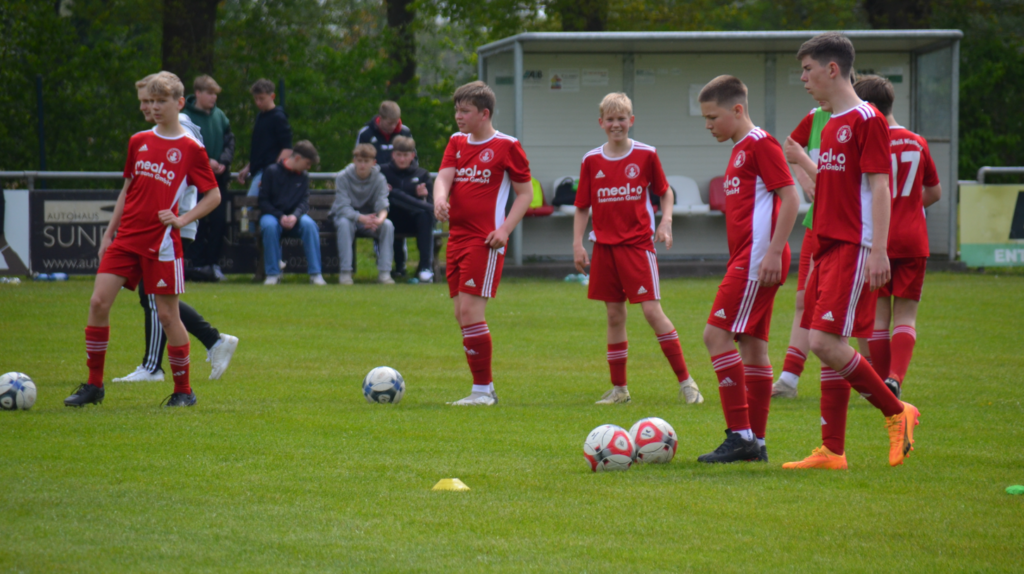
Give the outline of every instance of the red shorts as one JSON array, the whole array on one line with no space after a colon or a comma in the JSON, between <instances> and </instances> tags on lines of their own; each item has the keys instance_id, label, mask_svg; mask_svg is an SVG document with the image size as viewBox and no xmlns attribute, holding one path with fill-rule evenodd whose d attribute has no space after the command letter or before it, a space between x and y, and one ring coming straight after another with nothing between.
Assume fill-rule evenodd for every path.
<instances>
[{"instance_id":1,"label":"red shorts","mask_svg":"<svg viewBox=\"0 0 1024 574\"><path fill-rule=\"evenodd\" d=\"M916 301L920 301L927 260L926 256L913 258L898 258L890 260L891 276L891 281L879 289L879 297L888 297L892 296Z\"/></svg>"},{"instance_id":2,"label":"red shorts","mask_svg":"<svg viewBox=\"0 0 1024 574\"><path fill-rule=\"evenodd\" d=\"M634 304L654 300L660 300L660 290L658 268L655 253L639 247L628 245L613 246L595 243L591 262L588 298L608 302L623 302L627 300Z\"/></svg>"},{"instance_id":3,"label":"red shorts","mask_svg":"<svg viewBox=\"0 0 1024 574\"><path fill-rule=\"evenodd\" d=\"M182 258L177 258L171 261L163 261L138 254L125 248L116 239L105 252L97 273L104 273L116 275L126 279L125 287L134 291L141 280L147 294L160 295L177 295L185 292L185 283Z\"/></svg>"},{"instance_id":4,"label":"red shorts","mask_svg":"<svg viewBox=\"0 0 1024 574\"><path fill-rule=\"evenodd\" d=\"M446 276L451 298L457 296L459 292L488 298L495 298L503 267L505 249L495 250L486 245L481 237L469 240L455 243L449 242L447 246L446 261Z\"/></svg>"},{"instance_id":5,"label":"red shorts","mask_svg":"<svg viewBox=\"0 0 1024 574\"><path fill-rule=\"evenodd\" d=\"M755 280L750 280L745 277L731 276L727 275L720 285L708 320L708 324L738 335L743 334L767 341L770 327L774 299L779 286L763 287Z\"/></svg>"},{"instance_id":6,"label":"red shorts","mask_svg":"<svg viewBox=\"0 0 1024 574\"><path fill-rule=\"evenodd\" d=\"M837 243L815 258L814 266L808 278L805 293L805 307L800 327L831 333L845 337L870 337L873 331L877 297L869 291L866 263L870 249L859 245L848 243Z\"/></svg>"},{"instance_id":7,"label":"red shorts","mask_svg":"<svg viewBox=\"0 0 1024 574\"><path fill-rule=\"evenodd\" d=\"M808 228L805 232L801 248L798 272L797 291L805 291L806 281L810 271L813 256L818 247L816 237L812 229Z\"/></svg>"}]
</instances>

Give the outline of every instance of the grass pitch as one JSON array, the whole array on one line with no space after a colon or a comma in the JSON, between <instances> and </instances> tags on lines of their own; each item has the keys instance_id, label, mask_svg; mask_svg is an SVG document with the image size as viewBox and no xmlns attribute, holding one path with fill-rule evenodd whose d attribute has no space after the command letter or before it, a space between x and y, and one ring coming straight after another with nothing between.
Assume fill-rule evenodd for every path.
<instances>
[{"instance_id":1,"label":"grass pitch","mask_svg":"<svg viewBox=\"0 0 1024 574\"><path fill-rule=\"evenodd\" d=\"M192 372L199 405L170 411L156 406L172 387L167 383L108 384L105 404L74 411L60 402L85 376L83 333L91 281L0 286L0 371L21 370L35 378L40 398L29 412L0 412L5 443L0 461L0 571L30 572L375 571L509 572L848 571L1019 571L1024 560L1024 497L1004 494L1007 485L1024 483L1021 327L1024 323L1024 278L929 274L905 396L922 410L916 449L904 467L889 468L882 416L856 395L850 402L847 472L782 471L781 462L803 458L820 443L816 359L809 360L798 400L773 403L768 438L771 465L698 466L694 458L720 444L725 428L710 363L700 337L718 280L665 280L662 303L678 329L688 364L708 401L699 407L679 404L674 377L638 307L631 307L629 375L633 404L600 408L592 404L608 386L603 305L588 300L578 283L505 280L487 312L495 349L494 373L501 404L492 408L452 408L443 403L466 395L471 380L443 285L325 287L286 283L273 289L251 284L191 285L185 298L221 330L242 339L233 363L221 381L210 381L201 345L193 339ZM587 431L604 422L627 426L647 415L670 421L682 439L672 464L635 467L626 473L590 474L581 452ZM106 380L132 371L142 355L142 318L135 294L123 291L114 310ZM409 385L399 406L367 405L359 390L363 374L378 364L396 367ZM778 293L770 352L777 372L781 369L793 310L794 280ZM431 485L445 477L459 477L473 489L464 493L431 492Z\"/></svg>"}]
</instances>

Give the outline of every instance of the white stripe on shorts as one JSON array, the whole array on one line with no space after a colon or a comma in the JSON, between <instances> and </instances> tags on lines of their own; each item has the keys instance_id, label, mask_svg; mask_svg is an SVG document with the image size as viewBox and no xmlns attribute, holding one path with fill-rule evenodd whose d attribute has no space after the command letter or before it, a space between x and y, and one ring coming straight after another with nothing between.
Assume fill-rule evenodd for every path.
<instances>
[{"instance_id":1,"label":"white stripe on shorts","mask_svg":"<svg viewBox=\"0 0 1024 574\"><path fill-rule=\"evenodd\" d=\"M860 246L859 249L854 279L844 324L842 331L842 336L847 337L851 337L856 319L856 309L863 289L863 285L865 281L866 267L866 261L869 251L868 247Z\"/></svg>"},{"instance_id":2,"label":"white stripe on shorts","mask_svg":"<svg viewBox=\"0 0 1024 574\"><path fill-rule=\"evenodd\" d=\"M737 316L731 328L732 333L743 333L746 327L756 299L758 288L758 281L754 280L748 280Z\"/></svg>"},{"instance_id":3,"label":"white stripe on shorts","mask_svg":"<svg viewBox=\"0 0 1024 574\"><path fill-rule=\"evenodd\" d=\"M660 300L660 286L658 268L655 254L649 251L646 251L650 269L654 292L655 300Z\"/></svg>"},{"instance_id":4,"label":"white stripe on shorts","mask_svg":"<svg viewBox=\"0 0 1024 574\"><path fill-rule=\"evenodd\" d=\"M483 286L481 292L481 296L488 298L492 298L495 294L492 292L494 275L496 270L496 266L498 251L494 249L490 249L488 255L487 265L484 278Z\"/></svg>"}]
</instances>

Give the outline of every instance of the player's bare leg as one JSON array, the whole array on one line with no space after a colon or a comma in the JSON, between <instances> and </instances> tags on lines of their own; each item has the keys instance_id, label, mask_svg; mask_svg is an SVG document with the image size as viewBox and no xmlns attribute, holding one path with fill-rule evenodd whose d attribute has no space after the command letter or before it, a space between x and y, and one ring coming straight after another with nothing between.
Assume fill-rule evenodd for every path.
<instances>
[{"instance_id":1,"label":"player's bare leg","mask_svg":"<svg viewBox=\"0 0 1024 574\"><path fill-rule=\"evenodd\" d=\"M796 398L799 379L802 373L809 349L809 330L800 327L805 305L805 290L796 292L795 303L795 309L789 344L783 370L778 380L773 384L772 398Z\"/></svg>"},{"instance_id":2,"label":"player's bare leg","mask_svg":"<svg viewBox=\"0 0 1024 574\"><path fill-rule=\"evenodd\" d=\"M179 312L178 295L154 295L159 319L167 336L168 361L170 365L174 382L174 391L165 401L166 406L192 406L196 404L196 397L190 386L189 378L190 370L189 358L190 350L190 344L187 331L181 321Z\"/></svg>"},{"instance_id":3,"label":"player's bare leg","mask_svg":"<svg viewBox=\"0 0 1024 574\"><path fill-rule=\"evenodd\" d=\"M646 320L653 329L664 354L671 366L679 383L679 398L688 404L702 404L704 399L686 366L678 336L672 323L665 314L659 300L643 301L641 306Z\"/></svg>"},{"instance_id":4,"label":"player's bare leg","mask_svg":"<svg viewBox=\"0 0 1024 574\"><path fill-rule=\"evenodd\" d=\"M103 379L105 358L109 337L109 316L111 308L126 279L123 277L107 273L98 273L94 282L94 289L90 301L87 325L85 330L87 355L87 364L89 371L88 382L79 386L64 402L65 406L79 407L89 404L100 404L104 398Z\"/></svg>"},{"instance_id":5,"label":"player's bare leg","mask_svg":"<svg viewBox=\"0 0 1024 574\"><path fill-rule=\"evenodd\" d=\"M916 342L916 318L920 302L914 300L895 297L893 301L893 323L894 327L891 343L891 355L890 368L886 378L886 384L898 398L901 397L902 388Z\"/></svg>"},{"instance_id":6,"label":"player's bare leg","mask_svg":"<svg viewBox=\"0 0 1024 574\"><path fill-rule=\"evenodd\" d=\"M464 348L473 379L473 389L470 396L447 404L458 406L492 406L498 401L494 388L491 367L492 357L492 340L486 323L485 314L488 298L464 293L459 293L453 300L454 315L462 330Z\"/></svg>"},{"instance_id":7,"label":"player's bare leg","mask_svg":"<svg viewBox=\"0 0 1024 574\"><path fill-rule=\"evenodd\" d=\"M607 340L607 360L609 365L612 387L595 404L625 404L631 401L627 385L626 369L628 354L628 345L626 325L627 317L627 308L625 302L606 302L606 308L608 321Z\"/></svg>"}]
</instances>

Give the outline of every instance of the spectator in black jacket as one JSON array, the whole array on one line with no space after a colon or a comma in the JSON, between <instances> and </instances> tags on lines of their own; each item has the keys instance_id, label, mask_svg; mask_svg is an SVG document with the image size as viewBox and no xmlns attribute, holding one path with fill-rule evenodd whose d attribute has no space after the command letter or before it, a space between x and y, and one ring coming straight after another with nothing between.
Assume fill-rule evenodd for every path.
<instances>
[{"instance_id":1,"label":"spectator in black jacket","mask_svg":"<svg viewBox=\"0 0 1024 574\"><path fill-rule=\"evenodd\" d=\"M377 149L377 165L383 165L391 162L391 157L393 146L393 138L397 136L411 137L411 133L408 127L404 126L401 121L401 110L396 102L388 100L381 103L378 115L373 118L359 131L356 144L369 143Z\"/></svg>"},{"instance_id":2,"label":"spectator in black jacket","mask_svg":"<svg viewBox=\"0 0 1024 574\"><path fill-rule=\"evenodd\" d=\"M381 166L380 171L388 183L390 210L387 217L392 220L396 233L412 233L416 235L420 259L417 271L419 282L432 282L434 209L432 195L433 181L429 172L417 164L415 142L411 137L396 136L393 141L393 151L390 163ZM394 242L395 275L404 277L406 260L405 239Z\"/></svg>"},{"instance_id":3,"label":"spectator in black jacket","mask_svg":"<svg viewBox=\"0 0 1024 574\"><path fill-rule=\"evenodd\" d=\"M290 156L292 144L292 131L285 112L274 104L275 95L273 83L266 79L261 79L254 83L250 90L253 96L255 105L260 111L253 129L250 150L250 161L239 173L238 182L244 184L247 176L252 175L252 181L247 196L258 196L260 179L265 168Z\"/></svg>"},{"instance_id":4,"label":"spectator in black jacket","mask_svg":"<svg viewBox=\"0 0 1024 574\"><path fill-rule=\"evenodd\" d=\"M316 285L326 285L321 273L320 237L318 226L309 215L309 185L308 170L319 161L317 151L309 141L304 140L295 144L290 156L279 162L265 168L259 190L260 224L264 247L265 285L275 285L279 282L281 270L278 262L281 258L281 235L301 237L308 264L309 281Z\"/></svg>"}]
</instances>

